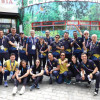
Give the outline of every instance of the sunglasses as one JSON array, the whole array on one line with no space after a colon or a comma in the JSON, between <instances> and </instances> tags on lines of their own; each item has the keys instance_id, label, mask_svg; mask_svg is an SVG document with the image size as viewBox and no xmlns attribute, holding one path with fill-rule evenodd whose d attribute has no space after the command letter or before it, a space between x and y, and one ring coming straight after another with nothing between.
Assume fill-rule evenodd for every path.
<instances>
[{"instance_id":1,"label":"sunglasses","mask_svg":"<svg viewBox=\"0 0 100 100\"><path fill-rule=\"evenodd\" d=\"M86 33L83 35L88 35L88 33Z\"/></svg>"},{"instance_id":2,"label":"sunglasses","mask_svg":"<svg viewBox=\"0 0 100 100\"><path fill-rule=\"evenodd\" d=\"M60 37L56 37L54 38L58 38Z\"/></svg>"},{"instance_id":3,"label":"sunglasses","mask_svg":"<svg viewBox=\"0 0 100 100\"><path fill-rule=\"evenodd\" d=\"M62 55L60 56L64 56L66 55Z\"/></svg>"}]
</instances>

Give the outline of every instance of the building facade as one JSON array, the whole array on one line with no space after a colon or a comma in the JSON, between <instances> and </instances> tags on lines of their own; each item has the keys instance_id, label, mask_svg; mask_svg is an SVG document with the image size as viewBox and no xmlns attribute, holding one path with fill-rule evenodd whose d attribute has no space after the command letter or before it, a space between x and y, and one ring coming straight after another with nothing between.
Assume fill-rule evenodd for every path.
<instances>
[{"instance_id":1,"label":"building facade","mask_svg":"<svg viewBox=\"0 0 100 100\"><path fill-rule=\"evenodd\" d=\"M17 32L19 32L19 18L20 20L18 9L18 0L0 0L0 30L1 28L4 32L4 34L7 34L11 31L11 27L16 27L17 28Z\"/></svg>"},{"instance_id":2,"label":"building facade","mask_svg":"<svg viewBox=\"0 0 100 100\"><path fill-rule=\"evenodd\" d=\"M23 29L26 35L29 35L29 31L32 29L34 29L36 30L36 34L40 36L44 36L45 30L48 29L51 31L51 36L55 36L57 34L63 35L64 31L69 31L71 38L73 35L73 31L76 30L74 26L74 25L78 25L82 31L87 30L91 31L90 32L90 35L94 34L94 33L98 35L98 38L100 38L100 4L100 0L22 0L22 8L20 9L20 13L22 21Z\"/></svg>"}]
</instances>

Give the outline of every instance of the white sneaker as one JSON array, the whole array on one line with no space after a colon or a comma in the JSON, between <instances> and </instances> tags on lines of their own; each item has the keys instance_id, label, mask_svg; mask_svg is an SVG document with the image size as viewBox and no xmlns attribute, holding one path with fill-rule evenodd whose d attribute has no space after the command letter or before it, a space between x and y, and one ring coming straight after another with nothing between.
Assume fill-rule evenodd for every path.
<instances>
[{"instance_id":1,"label":"white sneaker","mask_svg":"<svg viewBox=\"0 0 100 100\"><path fill-rule=\"evenodd\" d=\"M19 92L20 95L24 94L25 90L25 86L22 86L21 90Z\"/></svg>"},{"instance_id":2,"label":"white sneaker","mask_svg":"<svg viewBox=\"0 0 100 100\"><path fill-rule=\"evenodd\" d=\"M16 86L13 88L12 95L15 95L17 92L17 88Z\"/></svg>"},{"instance_id":3,"label":"white sneaker","mask_svg":"<svg viewBox=\"0 0 100 100\"><path fill-rule=\"evenodd\" d=\"M91 79L89 74L88 76L87 76L89 81L91 82Z\"/></svg>"}]
</instances>

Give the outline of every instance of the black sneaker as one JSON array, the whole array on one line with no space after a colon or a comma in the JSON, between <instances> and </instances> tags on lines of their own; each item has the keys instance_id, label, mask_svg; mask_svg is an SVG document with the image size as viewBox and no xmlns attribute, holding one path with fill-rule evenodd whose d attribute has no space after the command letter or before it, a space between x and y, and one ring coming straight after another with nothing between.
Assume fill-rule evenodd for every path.
<instances>
[{"instance_id":1,"label":"black sneaker","mask_svg":"<svg viewBox=\"0 0 100 100\"><path fill-rule=\"evenodd\" d=\"M95 97L98 93L98 89L95 89L94 94Z\"/></svg>"},{"instance_id":2,"label":"black sneaker","mask_svg":"<svg viewBox=\"0 0 100 100\"><path fill-rule=\"evenodd\" d=\"M49 84L52 84L52 78L49 79Z\"/></svg>"}]
</instances>

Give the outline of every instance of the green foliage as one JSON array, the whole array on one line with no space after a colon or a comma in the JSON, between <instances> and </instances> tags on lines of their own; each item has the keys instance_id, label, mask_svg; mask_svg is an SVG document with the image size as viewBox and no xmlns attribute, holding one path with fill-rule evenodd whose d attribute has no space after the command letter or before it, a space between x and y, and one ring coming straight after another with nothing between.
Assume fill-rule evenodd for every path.
<instances>
[{"instance_id":1,"label":"green foliage","mask_svg":"<svg viewBox=\"0 0 100 100\"><path fill-rule=\"evenodd\" d=\"M89 10L88 17L89 15L89 20L95 21L99 21L100 19L99 15L100 17L100 4L95 3L97 4L92 5L90 9Z\"/></svg>"},{"instance_id":2,"label":"green foliage","mask_svg":"<svg viewBox=\"0 0 100 100\"><path fill-rule=\"evenodd\" d=\"M96 30L91 30L90 32L90 36L92 36L92 34L96 34L98 39L100 39L100 31Z\"/></svg>"},{"instance_id":3,"label":"green foliage","mask_svg":"<svg viewBox=\"0 0 100 100\"><path fill-rule=\"evenodd\" d=\"M28 5L28 3L27 5L28 1L29 0L23 0L23 7L29 6Z\"/></svg>"}]
</instances>

